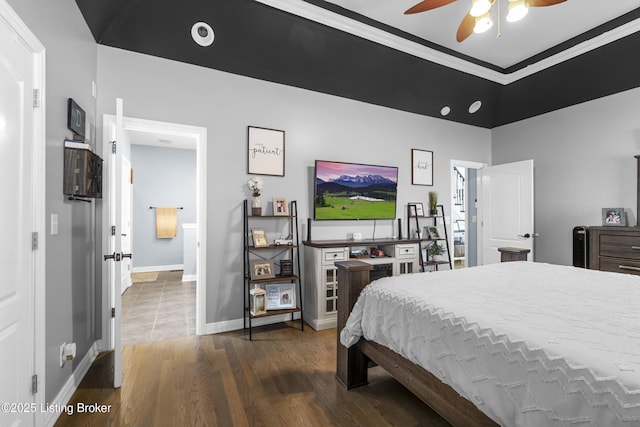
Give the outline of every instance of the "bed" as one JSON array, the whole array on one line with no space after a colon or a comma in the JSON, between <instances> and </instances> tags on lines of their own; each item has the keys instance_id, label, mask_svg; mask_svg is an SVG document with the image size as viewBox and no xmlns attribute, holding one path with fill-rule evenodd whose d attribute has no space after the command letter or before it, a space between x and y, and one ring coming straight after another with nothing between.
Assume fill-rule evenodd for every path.
<instances>
[{"instance_id":1,"label":"bed","mask_svg":"<svg viewBox=\"0 0 640 427\"><path fill-rule=\"evenodd\" d=\"M366 384L367 368L373 361L383 367L454 426L494 425L515 426L640 426L640 277L531 262L513 262L435 273L421 273L380 279L368 285L368 265L351 261L338 264L339 284L337 377L348 389Z\"/></svg>"}]
</instances>

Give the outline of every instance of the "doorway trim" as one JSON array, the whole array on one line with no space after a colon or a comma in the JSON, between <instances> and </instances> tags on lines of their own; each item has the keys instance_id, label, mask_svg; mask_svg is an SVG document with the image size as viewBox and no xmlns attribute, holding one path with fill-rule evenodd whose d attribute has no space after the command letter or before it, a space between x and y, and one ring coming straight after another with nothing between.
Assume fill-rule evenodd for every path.
<instances>
[{"instance_id":1,"label":"doorway trim","mask_svg":"<svg viewBox=\"0 0 640 427\"><path fill-rule=\"evenodd\" d=\"M202 335L206 333L206 280L207 226L206 222L207 214L207 129L203 127L135 118L123 116L123 124L125 131L135 131L159 133L170 135L191 137L196 140L196 203L197 207L196 218L197 227L196 278L196 335ZM103 307L103 324L107 328L104 337L111 337L110 325L111 309L112 302L108 298ZM115 123L115 115L104 114L104 121L106 127L109 122ZM106 202L103 206L103 218L108 218L105 215L110 207ZM103 224L103 233L106 233L107 226ZM103 287L110 285L103 280ZM110 349L113 343L109 343Z\"/></svg>"},{"instance_id":2,"label":"doorway trim","mask_svg":"<svg viewBox=\"0 0 640 427\"><path fill-rule=\"evenodd\" d=\"M451 159L450 163L449 174L451 180L450 183L450 197L453 198L455 189L455 183L453 179L453 170L455 166L463 167L467 169L474 169L478 170L487 167L487 163ZM480 239L476 237L476 250L479 258L481 259L481 253L482 247ZM450 241L449 243L451 248L453 248L454 242L453 224L451 224L451 232L449 237ZM468 214L469 212L468 208L465 212L465 229L468 229L468 226L470 219ZM469 263L468 250L465 250L465 267L467 267ZM465 197L468 195L468 180L465 180L465 189L464 187ZM478 211L477 223L482 224L482 219ZM465 231L465 238L468 242L468 237ZM478 231L480 230L480 226L478 226ZM450 215L454 215L452 211Z\"/></svg>"}]
</instances>

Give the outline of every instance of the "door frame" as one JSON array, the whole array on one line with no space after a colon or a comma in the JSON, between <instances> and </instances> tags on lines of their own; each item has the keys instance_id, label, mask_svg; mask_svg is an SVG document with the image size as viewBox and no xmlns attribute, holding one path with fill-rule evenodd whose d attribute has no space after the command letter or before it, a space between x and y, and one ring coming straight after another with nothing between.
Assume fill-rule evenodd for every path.
<instances>
[{"instance_id":1,"label":"door frame","mask_svg":"<svg viewBox=\"0 0 640 427\"><path fill-rule=\"evenodd\" d=\"M207 129L203 127L135 118L123 116L124 131L131 130L153 132L171 135L192 136L196 141L196 197L197 211L196 216L198 244L197 248L196 297L196 335L202 335L206 334L206 280L207 226L206 222L207 204ZM103 286L102 294L103 298L102 316L103 333L102 337L111 337L111 308L113 303L110 299L109 284L106 269L103 268L102 282ZM104 127L103 132L103 150L106 157L112 148L108 140L109 135L107 131L110 123L115 123L115 115L103 114ZM105 201L102 207L103 222L102 227L103 242L107 242L109 237L107 220L110 207ZM107 342L103 342L103 348L113 348L113 341L109 338Z\"/></svg>"},{"instance_id":2,"label":"door frame","mask_svg":"<svg viewBox=\"0 0 640 427\"><path fill-rule=\"evenodd\" d=\"M457 166L463 167L467 169L472 169L479 170L488 166L487 163L451 159L449 173L451 179L450 186L450 197L453 198L455 189L455 185L453 177L453 169ZM481 230L479 226L476 238L476 252L479 259L481 259L481 252L482 248L480 236ZM450 248L454 248L453 243L454 241L453 224L451 221L451 230L449 238L450 240ZM465 213L465 229L468 229L468 225L470 221L468 208ZM469 261L468 255L469 251L465 249L465 268L468 267ZM468 179L465 179L465 198L468 194ZM480 225L482 220L478 211L477 222ZM465 241L468 241L468 237L465 231ZM479 187L478 182L475 187ZM480 265L479 260L477 265ZM468 204L471 201L467 201Z\"/></svg>"},{"instance_id":3,"label":"door frame","mask_svg":"<svg viewBox=\"0 0 640 427\"><path fill-rule=\"evenodd\" d=\"M32 203L33 209L32 228L33 232L38 233L38 249L32 252L33 290L30 303L34 311L33 336L34 354L29 356L33 358L33 374L37 375L37 392L34 396L34 400L38 408L45 404L46 360L46 295L45 291L46 274L45 270L46 260L46 183L45 179L46 157L46 136L45 129L46 117L45 76L46 65L45 48L33 33L5 0L0 0L0 16L16 33L22 42L33 55L34 63L33 83L35 89L39 89L39 106L33 109L33 126L31 130L33 138L32 155ZM34 425L44 425L46 413L42 411L35 411L34 418ZM27 386L15 384L16 387Z\"/></svg>"}]
</instances>

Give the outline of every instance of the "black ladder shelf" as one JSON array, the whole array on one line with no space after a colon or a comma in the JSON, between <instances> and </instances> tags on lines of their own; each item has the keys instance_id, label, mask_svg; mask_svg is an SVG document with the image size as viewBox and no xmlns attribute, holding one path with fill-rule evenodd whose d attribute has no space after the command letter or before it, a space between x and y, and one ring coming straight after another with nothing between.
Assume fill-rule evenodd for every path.
<instances>
[{"instance_id":1,"label":"black ladder shelf","mask_svg":"<svg viewBox=\"0 0 640 427\"><path fill-rule=\"evenodd\" d=\"M437 226L438 220L441 217L443 225L444 237L436 238L434 239L429 236L425 236L423 235L418 244L419 246L419 253L420 271L424 272L426 267L433 267L437 272L439 265L448 265L449 269L453 269L448 234L443 205L437 205L437 215L425 215L425 218L431 218L433 226ZM430 245L443 241L445 242L447 259L446 261L436 261L431 257L429 256L428 249ZM411 236L410 227L411 227L410 222L411 217L415 217L416 230L421 230L420 226L417 205L415 204L409 204L407 207L407 213L408 217L407 224L407 234L409 238ZM427 251L425 260L422 254L422 242L427 242L426 247Z\"/></svg>"}]
</instances>

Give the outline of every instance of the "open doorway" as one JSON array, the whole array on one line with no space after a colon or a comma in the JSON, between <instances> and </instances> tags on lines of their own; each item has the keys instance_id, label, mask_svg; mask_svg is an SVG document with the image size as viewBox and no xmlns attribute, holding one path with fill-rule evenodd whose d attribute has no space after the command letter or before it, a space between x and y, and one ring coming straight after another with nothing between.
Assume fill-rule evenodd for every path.
<instances>
[{"instance_id":1,"label":"open doorway","mask_svg":"<svg viewBox=\"0 0 640 427\"><path fill-rule=\"evenodd\" d=\"M132 263L128 268L123 265L122 295L122 312L119 318L122 328L122 341L124 345L205 333L205 300L206 266L198 260L206 258L206 231L204 221L206 214L206 128L124 117L123 132L118 149L122 154L122 189L120 196L123 253L127 239L131 245ZM172 238L156 239L156 207L171 207L175 207L176 231ZM158 239L160 254L148 259L154 249L147 244ZM152 200L140 196L151 191ZM132 337L135 331L146 331L138 337ZM141 185L145 179L155 185ZM173 331L157 329L163 325ZM189 193L188 199L176 198ZM130 342L129 338L138 338L139 342ZM137 237L142 237L143 243L136 242ZM105 116L106 120L116 119L112 116ZM131 286L125 286L128 278Z\"/></svg>"},{"instance_id":2,"label":"open doorway","mask_svg":"<svg viewBox=\"0 0 640 427\"><path fill-rule=\"evenodd\" d=\"M481 163L456 160L451 160L451 232L449 237L452 259L454 268L460 268L471 267L479 265L478 254L478 224L477 201L477 170L487 165Z\"/></svg>"}]
</instances>

